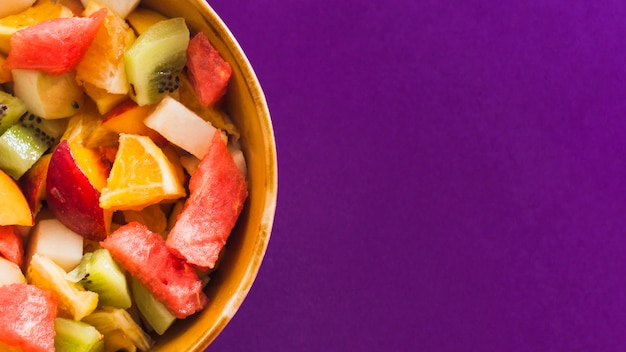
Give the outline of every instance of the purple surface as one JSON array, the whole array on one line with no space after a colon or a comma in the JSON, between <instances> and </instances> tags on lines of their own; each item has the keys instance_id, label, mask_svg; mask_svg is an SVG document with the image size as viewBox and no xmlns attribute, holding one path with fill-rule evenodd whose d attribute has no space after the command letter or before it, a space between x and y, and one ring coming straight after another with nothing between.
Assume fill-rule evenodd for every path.
<instances>
[{"instance_id":1,"label":"purple surface","mask_svg":"<svg viewBox=\"0 0 626 352\"><path fill-rule=\"evenodd\" d=\"M275 128L279 162L279 198L273 235L261 271L246 301L209 351L624 351L626 345L626 4L621 1L539 1L527 2L479 1L270 1L210 1L244 48L265 90Z\"/></svg>"}]
</instances>

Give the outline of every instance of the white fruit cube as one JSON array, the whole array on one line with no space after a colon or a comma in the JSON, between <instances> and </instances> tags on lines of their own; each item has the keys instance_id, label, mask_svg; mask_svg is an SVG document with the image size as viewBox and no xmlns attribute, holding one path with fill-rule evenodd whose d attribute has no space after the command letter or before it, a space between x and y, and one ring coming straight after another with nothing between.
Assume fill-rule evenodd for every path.
<instances>
[{"instance_id":1,"label":"white fruit cube","mask_svg":"<svg viewBox=\"0 0 626 352\"><path fill-rule=\"evenodd\" d=\"M21 270L18 265L0 256L0 286L16 283L25 283L26 280Z\"/></svg>"},{"instance_id":2,"label":"white fruit cube","mask_svg":"<svg viewBox=\"0 0 626 352\"><path fill-rule=\"evenodd\" d=\"M54 262L67 272L75 268L79 263L83 255L83 237L68 228L57 219L45 219L39 221L33 229L32 236L29 244L28 257L30 258L36 254L50 258Z\"/></svg>"}]
</instances>

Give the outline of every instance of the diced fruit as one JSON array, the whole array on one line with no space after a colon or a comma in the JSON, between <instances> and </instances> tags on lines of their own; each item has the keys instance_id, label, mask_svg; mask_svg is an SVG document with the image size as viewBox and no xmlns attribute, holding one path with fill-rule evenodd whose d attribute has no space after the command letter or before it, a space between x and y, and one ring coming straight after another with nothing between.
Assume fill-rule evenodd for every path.
<instances>
[{"instance_id":1,"label":"diced fruit","mask_svg":"<svg viewBox=\"0 0 626 352\"><path fill-rule=\"evenodd\" d=\"M219 131L212 137L210 150L202 160L197 170L191 177L189 185L190 195L186 202L185 207L167 238L167 245L175 253L186 259L190 263L201 268L213 268L242 210L248 194L246 181L241 172L236 165L226 146Z\"/></svg>"},{"instance_id":2,"label":"diced fruit","mask_svg":"<svg viewBox=\"0 0 626 352\"><path fill-rule=\"evenodd\" d=\"M54 19L42 22L15 32L11 38L11 48L5 64L5 68L16 69L28 69L41 70L48 74L55 75L67 73L73 70L82 58L104 20L107 10L102 9L90 17L78 17Z\"/></svg>"},{"instance_id":3,"label":"diced fruit","mask_svg":"<svg viewBox=\"0 0 626 352\"><path fill-rule=\"evenodd\" d=\"M27 111L27 107L22 100L6 92L0 91L0 134L4 133L10 126L17 122L22 115Z\"/></svg>"},{"instance_id":4,"label":"diced fruit","mask_svg":"<svg viewBox=\"0 0 626 352\"><path fill-rule=\"evenodd\" d=\"M83 87L87 96L93 100L96 105L98 111L101 116L106 114L119 104L128 99L128 94L120 94L110 93L104 89L95 86L89 83L83 82Z\"/></svg>"},{"instance_id":5,"label":"diced fruit","mask_svg":"<svg viewBox=\"0 0 626 352\"><path fill-rule=\"evenodd\" d=\"M120 145L108 179L106 187L102 189L102 193L100 197L100 206L104 209L114 210L133 209L141 209L149 205L155 204L168 199L175 199L185 196L186 192L173 166L161 149L154 144L151 139L145 136L126 134L120 134Z\"/></svg>"},{"instance_id":6,"label":"diced fruit","mask_svg":"<svg viewBox=\"0 0 626 352\"><path fill-rule=\"evenodd\" d=\"M225 94L232 72L230 65L221 57L219 53L213 46L203 32L199 32L190 40L187 52L187 62L186 64L190 80L197 94L200 103L205 107L215 105L221 98Z\"/></svg>"},{"instance_id":7,"label":"diced fruit","mask_svg":"<svg viewBox=\"0 0 626 352\"><path fill-rule=\"evenodd\" d=\"M97 240L103 239L108 233L112 215L110 211L106 211L99 207L100 190L106 183L106 178L108 174L108 165L96 151L74 144L70 145L65 139L57 146L52 155L46 182L47 204L53 215L70 229L88 239Z\"/></svg>"},{"instance_id":8,"label":"diced fruit","mask_svg":"<svg viewBox=\"0 0 626 352\"><path fill-rule=\"evenodd\" d=\"M159 203L145 207L144 209L138 211L130 210L126 210L122 211L123 216L126 223L134 222L138 222L146 226L153 232L162 234L166 231L167 225L167 219Z\"/></svg>"},{"instance_id":9,"label":"diced fruit","mask_svg":"<svg viewBox=\"0 0 626 352\"><path fill-rule=\"evenodd\" d=\"M7 225L3 226L0 226L0 256L1 256L21 267L23 263L24 250L22 238L18 228L14 225Z\"/></svg>"},{"instance_id":10,"label":"diced fruit","mask_svg":"<svg viewBox=\"0 0 626 352\"><path fill-rule=\"evenodd\" d=\"M108 249L115 260L143 285L178 318L184 318L200 310L208 303L208 299L202 290L202 284L193 268L182 259L172 254L168 249L161 235L152 232L144 225L134 222L123 226L109 235L100 245Z\"/></svg>"},{"instance_id":11,"label":"diced fruit","mask_svg":"<svg viewBox=\"0 0 626 352\"><path fill-rule=\"evenodd\" d=\"M98 297L97 293L85 290L80 284L72 282L66 279L66 272L49 258L35 254L31 259L30 264L27 269L27 279L29 283L45 290L51 291L59 304L58 311L59 316L79 320L92 313L97 306L98 301Z\"/></svg>"},{"instance_id":12,"label":"diced fruit","mask_svg":"<svg viewBox=\"0 0 626 352\"><path fill-rule=\"evenodd\" d=\"M16 31L49 19L71 17L74 15L71 10L63 6L52 1L42 1L18 13L5 17L0 18L0 51L8 55L10 48L10 41L11 37Z\"/></svg>"},{"instance_id":13,"label":"diced fruit","mask_svg":"<svg viewBox=\"0 0 626 352\"><path fill-rule=\"evenodd\" d=\"M17 283L26 283L26 280L19 266L13 262L7 259L0 257L0 286L2 286Z\"/></svg>"},{"instance_id":14,"label":"diced fruit","mask_svg":"<svg viewBox=\"0 0 626 352\"><path fill-rule=\"evenodd\" d=\"M87 100L85 105L79 113L69 119L68 125L60 140L67 140L71 145L75 144L94 149L98 147L102 147L117 146L118 135L102 127L102 117L99 113L96 106L91 101Z\"/></svg>"},{"instance_id":15,"label":"diced fruit","mask_svg":"<svg viewBox=\"0 0 626 352\"><path fill-rule=\"evenodd\" d=\"M54 320L57 310L57 302L51 293L29 284L23 283L0 286L0 342L10 346L18 346L25 352L43 352L54 351Z\"/></svg>"},{"instance_id":16,"label":"diced fruit","mask_svg":"<svg viewBox=\"0 0 626 352\"><path fill-rule=\"evenodd\" d=\"M178 87L179 81L178 75L185 66L186 58L186 51L189 41L189 31L183 18L174 18L158 22L143 32L124 54L127 76L130 86L129 96L140 105L154 104L161 100L167 93L175 91Z\"/></svg>"},{"instance_id":17,"label":"diced fruit","mask_svg":"<svg viewBox=\"0 0 626 352\"><path fill-rule=\"evenodd\" d=\"M135 278L131 278L131 285L134 299L140 312L149 325L152 327L157 334L162 335L174 322L176 318L167 308L164 304L160 302Z\"/></svg>"},{"instance_id":18,"label":"diced fruit","mask_svg":"<svg viewBox=\"0 0 626 352\"><path fill-rule=\"evenodd\" d=\"M79 16L83 13L84 9L84 7L80 0L49 0L55 3L56 3L65 7L71 11L74 15Z\"/></svg>"},{"instance_id":19,"label":"diced fruit","mask_svg":"<svg viewBox=\"0 0 626 352\"><path fill-rule=\"evenodd\" d=\"M6 61L6 57L0 54L0 84L3 84L12 81L12 77L11 70L7 69L4 68L4 64Z\"/></svg>"},{"instance_id":20,"label":"diced fruit","mask_svg":"<svg viewBox=\"0 0 626 352\"><path fill-rule=\"evenodd\" d=\"M157 132L146 126L144 122L145 118L151 114L155 110L155 105L148 105L140 106L132 100L126 100L118 105L107 113L103 119L102 126L117 133L122 133L149 136L157 146L163 146L167 143L166 139Z\"/></svg>"},{"instance_id":21,"label":"diced fruit","mask_svg":"<svg viewBox=\"0 0 626 352\"><path fill-rule=\"evenodd\" d=\"M161 21L168 19L168 18L157 12L143 7L139 6L129 14L126 18L130 25L135 31L139 35L146 31L150 27L154 24Z\"/></svg>"},{"instance_id":22,"label":"diced fruit","mask_svg":"<svg viewBox=\"0 0 626 352\"><path fill-rule=\"evenodd\" d=\"M41 118L41 117L29 112L28 112L19 119L18 123L26 128L31 129L35 136L43 141L50 147L54 146L59 141L59 137L65 132L68 120L66 119L56 119L50 120Z\"/></svg>"},{"instance_id":23,"label":"diced fruit","mask_svg":"<svg viewBox=\"0 0 626 352\"><path fill-rule=\"evenodd\" d=\"M115 12L118 15L123 18L127 17L129 13L131 13L139 4L141 0L98 0L98 2ZM80 0L86 8L92 0Z\"/></svg>"},{"instance_id":24,"label":"diced fruit","mask_svg":"<svg viewBox=\"0 0 626 352\"><path fill-rule=\"evenodd\" d=\"M29 169L33 166L38 159L49 149L49 145L35 135L35 132L19 124L14 124L0 136L0 167L12 177L17 180Z\"/></svg>"},{"instance_id":25,"label":"diced fruit","mask_svg":"<svg viewBox=\"0 0 626 352\"><path fill-rule=\"evenodd\" d=\"M109 11L106 16L103 23L93 41L82 59L78 64L76 68L76 80L82 84L87 83L113 94L128 94L128 83L124 63L123 53L134 41L136 37L133 31L124 20L113 11ZM97 12L103 6L95 2L89 2L85 10L85 15L90 15Z\"/></svg>"},{"instance_id":26,"label":"diced fruit","mask_svg":"<svg viewBox=\"0 0 626 352\"><path fill-rule=\"evenodd\" d=\"M85 253L78 267L68 273L68 280L75 282L80 282L85 289L98 293L99 299L98 306L109 306L123 309L127 309L131 307L131 301L130 294L125 274L114 260L106 249L98 249L92 252Z\"/></svg>"},{"instance_id":27,"label":"diced fruit","mask_svg":"<svg viewBox=\"0 0 626 352\"><path fill-rule=\"evenodd\" d=\"M53 218L39 220L31 232L27 253L28 259L36 254L47 257L53 261L65 271L69 271L73 269L80 263L83 253L83 245L84 241L82 236L71 230L58 220Z\"/></svg>"},{"instance_id":28,"label":"diced fruit","mask_svg":"<svg viewBox=\"0 0 626 352\"><path fill-rule=\"evenodd\" d=\"M156 131L172 143L199 158L203 157L209 149L212 137L217 129L175 99L170 97L166 96L158 105L154 112L147 117L144 122L148 127Z\"/></svg>"},{"instance_id":29,"label":"diced fruit","mask_svg":"<svg viewBox=\"0 0 626 352\"><path fill-rule=\"evenodd\" d=\"M6 173L0 170L0 225L14 225L33 226L33 215L26 199L15 180L14 180Z\"/></svg>"},{"instance_id":30,"label":"diced fruit","mask_svg":"<svg viewBox=\"0 0 626 352\"><path fill-rule=\"evenodd\" d=\"M3 3L3 5L0 9L0 17L4 17L18 13L28 8L34 4L36 0L13 0L6 3Z\"/></svg>"},{"instance_id":31,"label":"diced fruit","mask_svg":"<svg viewBox=\"0 0 626 352\"><path fill-rule=\"evenodd\" d=\"M28 111L34 114L47 119L55 119L68 117L77 113L84 101L84 93L77 83L73 72L61 74L50 75L38 70L22 69L13 69L12 72L14 84L14 94L24 102L28 108Z\"/></svg>"},{"instance_id":32,"label":"diced fruit","mask_svg":"<svg viewBox=\"0 0 626 352\"><path fill-rule=\"evenodd\" d=\"M141 327L135 322L130 314L126 310L110 307L102 307L83 319L83 321L93 326L104 335L105 343L105 350L110 351L116 351L121 350L110 346L117 342L112 339L128 338L136 348L142 351L147 351L152 346L153 341L149 335L143 331Z\"/></svg>"},{"instance_id":33,"label":"diced fruit","mask_svg":"<svg viewBox=\"0 0 626 352\"><path fill-rule=\"evenodd\" d=\"M104 351L104 339L102 334L94 327L86 323L64 318L54 318L54 325L56 334L54 338L54 345L56 352L100 352Z\"/></svg>"},{"instance_id":34,"label":"diced fruit","mask_svg":"<svg viewBox=\"0 0 626 352\"><path fill-rule=\"evenodd\" d=\"M51 153L43 155L19 180L19 185L31 209L34 217L38 214L42 207L42 203L45 198L46 180L49 164L51 157Z\"/></svg>"}]
</instances>

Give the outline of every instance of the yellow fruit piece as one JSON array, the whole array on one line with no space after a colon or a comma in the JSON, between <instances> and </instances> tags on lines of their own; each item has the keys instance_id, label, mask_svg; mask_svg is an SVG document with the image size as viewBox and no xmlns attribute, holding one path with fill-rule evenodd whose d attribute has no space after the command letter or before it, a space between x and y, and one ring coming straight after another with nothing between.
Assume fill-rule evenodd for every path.
<instances>
[{"instance_id":1,"label":"yellow fruit piece","mask_svg":"<svg viewBox=\"0 0 626 352\"><path fill-rule=\"evenodd\" d=\"M126 18L130 25L135 31L136 34L139 35L144 32L147 28L160 21L167 19L168 18L155 11L142 7L138 7L130 13Z\"/></svg>"},{"instance_id":2,"label":"yellow fruit piece","mask_svg":"<svg viewBox=\"0 0 626 352\"><path fill-rule=\"evenodd\" d=\"M33 216L28 202L15 180L2 170L0 170L0 225L12 225L33 226Z\"/></svg>"},{"instance_id":3,"label":"yellow fruit piece","mask_svg":"<svg viewBox=\"0 0 626 352\"><path fill-rule=\"evenodd\" d=\"M45 1L41 1L35 5L17 14L5 17L0 19L0 51L7 55L10 48L10 37L18 30L33 25L46 20L63 17L73 17L74 13L68 8L62 5L49 0Z\"/></svg>"},{"instance_id":4,"label":"yellow fruit piece","mask_svg":"<svg viewBox=\"0 0 626 352\"><path fill-rule=\"evenodd\" d=\"M78 113L69 118L66 130L60 140L66 140L71 144L76 144L84 146L88 148L107 147L113 147L117 146L118 138L117 134L107 129L102 126L102 117L99 113L95 104L87 99L86 103Z\"/></svg>"},{"instance_id":5,"label":"yellow fruit piece","mask_svg":"<svg viewBox=\"0 0 626 352\"><path fill-rule=\"evenodd\" d=\"M6 60L6 56L0 55L0 84L6 83L12 81L12 75L10 70L4 68L4 64Z\"/></svg>"},{"instance_id":6,"label":"yellow fruit piece","mask_svg":"<svg viewBox=\"0 0 626 352\"><path fill-rule=\"evenodd\" d=\"M122 211L124 218L125 222L128 223L135 221L145 225L153 232L163 234L167 227L167 219L165 214L159 204L155 204L146 207L140 211L130 210L126 210Z\"/></svg>"},{"instance_id":7,"label":"yellow fruit piece","mask_svg":"<svg viewBox=\"0 0 626 352\"><path fill-rule=\"evenodd\" d=\"M118 94L110 93L105 89L97 87L87 82L83 82L83 87L87 95L95 102L98 112L102 115L104 115L120 103L129 98L127 94Z\"/></svg>"},{"instance_id":8,"label":"yellow fruit piece","mask_svg":"<svg viewBox=\"0 0 626 352\"><path fill-rule=\"evenodd\" d=\"M140 210L150 205L159 203L164 200L177 199L185 196L186 192L174 166L164 153L149 137L130 134L120 134L119 147L107 181L107 185L102 191L100 199L100 205L103 209L116 210Z\"/></svg>"},{"instance_id":9,"label":"yellow fruit piece","mask_svg":"<svg viewBox=\"0 0 626 352\"><path fill-rule=\"evenodd\" d=\"M35 254L31 259L30 263L27 270L27 277L28 283L32 284L42 289L51 291L58 301L58 306L59 316L76 320L80 320L91 313L96 309L98 301L98 297L97 293L85 290L80 284L71 282L66 279L66 272L58 265L48 257Z\"/></svg>"},{"instance_id":10,"label":"yellow fruit piece","mask_svg":"<svg viewBox=\"0 0 626 352\"><path fill-rule=\"evenodd\" d=\"M127 94L129 88L124 63L123 55L127 47L131 45L136 38L133 31L124 20L112 11L108 11L103 24L81 61L76 68L76 79L80 84L87 83L113 94ZM90 2L85 9L85 15L87 16L98 11L102 6L94 2Z\"/></svg>"}]
</instances>

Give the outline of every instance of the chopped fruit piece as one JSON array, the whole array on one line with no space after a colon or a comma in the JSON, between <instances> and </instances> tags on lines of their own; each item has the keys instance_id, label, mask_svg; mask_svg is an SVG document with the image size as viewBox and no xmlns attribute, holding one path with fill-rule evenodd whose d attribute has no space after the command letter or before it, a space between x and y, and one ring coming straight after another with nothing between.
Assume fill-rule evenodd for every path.
<instances>
[{"instance_id":1,"label":"chopped fruit piece","mask_svg":"<svg viewBox=\"0 0 626 352\"><path fill-rule=\"evenodd\" d=\"M14 124L0 136L0 168L16 180L20 178L25 172L33 166L36 162L49 148L48 143L37 136L36 132L19 124Z\"/></svg>"},{"instance_id":2,"label":"chopped fruit piece","mask_svg":"<svg viewBox=\"0 0 626 352\"><path fill-rule=\"evenodd\" d=\"M51 152L42 156L19 180L19 185L25 196L34 216L38 214L42 207L42 203L45 198L46 180L48 169L51 157Z\"/></svg>"},{"instance_id":3,"label":"chopped fruit piece","mask_svg":"<svg viewBox=\"0 0 626 352\"><path fill-rule=\"evenodd\" d=\"M166 96L159 104L153 113L147 117L144 121L146 125L159 133L172 143L192 154L198 158L202 158L208 150L211 142L211 138L217 129L179 102L173 98Z\"/></svg>"},{"instance_id":4,"label":"chopped fruit piece","mask_svg":"<svg viewBox=\"0 0 626 352\"><path fill-rule=\"evenodd\" d=\"M19 120L20 118L27 110L26 104L20 99L6 92L0 91L0 134L4 133L7 129Z\"/></svg>"},{"instance_id":5,"label":"chopped fruit piece","mask_svg":"<svg viewBox=\"0 0 626 352\"><path fill-rule=\"evenodd\" d=\"M19 266L13 262L7 259L0 257L0 286L8 285L15 283L26 283L26 280ZM1 348L0 351L4 351Z\"/></svg>"},{"instance_id":6,"label":"chopped fruit piece","mask_svg":"<svg viewBox=\"0 0 626 352\"><path fill-rule=\"evenodd\" d=\"M128 350L132 349L121 349L118 347L127 346L127 344L119 344L118 338L129 339L133 346L141 351L148 351L154 342L133 319L131 315L126 310L110 307L103 307L98 309L88 316L83 319L83 321L93 326L104 335L105 345L105 350L109 351Z\"/></svg>"},{"instance_id":7,"label":"chopped fruit piece","mask_svg":"<svg viewBox=\"0 0 626 352\"><path fill-rule=\"evenodd\" d=\"M52 218L39 220L32 231L28 246L27 256L30 258L36 254L48 257L58 265L65 271L69 271L73 269L80 263L83 253L83 237L68 228L57 219Z\"/></svg>"},{"instance_id":8,"label":"chopped fruit piece","mask_svg":"<svg viewBox=\"0 0 626 352\"><path fill-rule=\"evenodd\" d=\"M130 13L126 18L130 25L135 31L138 36L147 30L147 29L156 23L167 19L168 18L159 13L155 11L146 8L138 7Z\"/></svg>"},{"instance_id":9,"label":"chopped fruit piece","mask_svg":"<svg viewBox=\"0 0 626 352\"><path fill-rule=\"evenodd\" d=\"M0 343L11 346L19 346L23 352L43 352L54 351L54 321L57 310L57 302L51 293L29 284L23 283L0 286Z\"/></svg>"},{"instance_id":10,"label":"chopped fruit piece","mask_svg":"<svg viewBox=\"0 0 626 352\"><path fill-rule=\"evenodd\" d=\"M91 43L104 20L107 10L102 9L90 17L78 17L54 19L42 22L15 32L11 38L11 48L4 68L17 69L29 69L40 70L48 74L55 75L67 73L73 70L82 58Z\"/></svg>"},{"instance_id":11,"label":"chopped fruit piece","mask_svg":"<svg viewBox=\"0 0 626 352\"><path fill-rule=\"evenodd\" d=\"M203 32L199 32L190 40L187 52L187 67L190 80L197 94L199 100L203 107L207 107L216 104L221 98L225 94L232 72L230 65L221 57L219 53L213 46Z\"/></svg>"},{"instance_id":12,"label":"chopped fruit piece","mask_svg":"<svg viewBox=\"0 0 626 352\"><path fill-rule=\"evenodd\" d=\"M34 222L31 210L25 197L14 179L4 172L0 170L0 225L15 225L32 226Z\"/></svg>"},{"instance_id":13,"label":"chopped fruit piece","mask_svg":"<svg viewBox=\"0 0 626 352\"><path fill-rule=\"evenodd\" d=\"M149 137L127 134L121 134L119 148L107 182L107 186L103 189L100 198L100 206L104 209L114 210L133 209L141 209L149 205L155 204L167 199L175 199L185 196L186 193L174 167L162 150L155 145Z\"/></svg>"},{"instance_id":14,"label":"chopped fruit piece","mask_svg":"<svg viewBox=\"0 0 626 352\"><path fill-rule=\"evenodd\" d=\"M185 66L186 56L186 51L189 41L189 31L183 18L174 18L158 22L143 32L124 54L127 77L130 85L129 96L140 105L146 105L158 103L166 94L177 91L180 80L178 76Z\"/></svg>"},{"instance_id":15,"label":"chopped fruit piece","mask_svg":"<svg viewBox=\"0 0 626 352\"><path fill-rule=\"evenodd\" d=\"M213 137L209 151L202 160L197 170L191 177L189 185L190 195L186 202L185 207L167 238L167 245L175 253L186 259L189 263L202 268L214 268L216 261L242 210L248 194L245 178L235 163L226 146L218 130Z\"/></svg>"},{"instance_id":16,"label":"chopped fruit piece","mask_svg":"<svg viewBox=\"0 0 626 352\"><path fill-rule=\"evenodd\" d=\"M159 204L155 204L146 207L140 211L126 210L122 211L126 223L134 222L138 222L142 224L147 226L150 230L156 233L164 233L167 227L167 219L164 212Z\"/></svg>"},{"instance_id":17,"label":"chopped fruit piece","mask_svg":"<svg viewBox=\"0 0 626 352\"><path fill-rule=\"evenodd\" d=\"M88 83L98 88L103 89L112 94L128 94L128 83L125 70L123 54L126 49L134 42L135 37L134 33L127 23L114 12L110 10L106 16L103 23L90 46L82 59L76 67L76 79L80 84ZM90 15L98 11L102 6L90 1L85 10L85 15Z\"/></svg>"},{"instance_id":18,"label":"chopped fruit piece","mask_svg":"<svg viewBox=\"0 0 626 352\"><path fill-rule=\"evenodd\" d=\"M72 351L91 352L100 352L104 351L104 339L102 334L94 327L86 323L64 318L56 318L54 321L55 330L56 334L54 340L55 348L57 352L68 352Z\"/></svg>"},{"instance_id":19,"label":"chopped fruit piece","mask_svg":"<svg viewBox=\"0 0 626 352\"><path fill-rule=\"evenodd\" d=\"M18 13L28 8L34 4L36 0L13 0L2 4L4 5L0 9L0 17L4 17Z\"/></svg>"},{"instance_id":20,"label":"chopped fruit piece","mask_svg":"<svg viewBox=\"0 0 626 352\"><path fill-rule=\"evenodd\" d=\"M174 322L176 318L167 308L164 304L160 302L135 278L131 278L131 284L134 300L136 302L138 310L139 310L144 318L157 334L162 335Z\"/></svg>"},{"instance_id":21,"label":"chopped fruit piece","mask_svg":"<svg viewBox=\"0 0 626 352\"><path fill-rule=\"evenodd\" d=\"M4 64L6 61L6 57L2 55L0 55L0 84L3 84L12 81L12 77L11 70L7 69L4 68Z\"/></svg>"},{"instance_id":22,"label":"chopped fruit piece","mask_svg":"<svg viewBox=\"0 0 626 352\"><path fill-rule=\"evenodd\" d=\"M59 316L79 320L92 313L97 306L98 298L97 293L85 290L80 284L72 282L66 279L66 272L49 258L35 254L32 258L28 267L26 276L29 283L41 288L52 292L59 305Z\"/></svg>"},{"instance_id":23,"label":"chopped fruit piece","mask_svg":"<svg viewBox=\"0 0 626 352\"><path fill-rule=\"evenodd\" d=\"M100 245L108 249L115 260L143 285L178 318L184 318L200 310L208 303L208 299L202 290L202 284L193 268L182 259L176 256L169 251L160 235L152 232L144 225L134 222L123 226L109 235Z\"/></svg>"},{"instance_id":24,"label":"chopped fruit piece","mask_svg":"<svg viewBox=\"0 0 626 352\"><path fill-rule=\"evenodd\" d=\"M3 226L0 226L0 256L1 256L21 267L23 263L24 250L22 238L18 228L13 225L7 225Z\"/></svg>"},{"instance_id":25,"label":"chopped fruit piece","mask_svg":"<svg viewBox=\"0 0 626 352\"><path fill-rule=\"evenodd\" d=\"M101 240L105 237L109 231L112 213L99 207L100 190L106 183L106 178L108 174L108 165L96 151L74 144L70 145L65 139L57 147L52 154L49 170L63 170L63 172L48 172L46 183L47 204L52 213L67 227L88 239Z\"/></svg>"},{"instance_id":26,"label":"chopped fruit piece","mask_svg":"<svg viewBox=\"0 0 626 352\"><path fill-rule=\"evenodd\" d=\"M99 3L115 12L119 16L122 18L126 18L139 4L141 0L98 0ZM87 7L92 0L81 0L82 4Z\"/></svg>"},{"instance_id":27,"label":"chopped fruit piece","mask_svg":"<svg viewBox=\"0 0 626 352\"><path fill-rule=\"evenodd\" d=\"M149 136L157 146L161 147L167 144L167 140L157 132L146 126L144 122L145 118L151 114L155 110L155 105L148 105L140 106L130 99L121 103L111 110L103 118L102 126L117 133L123 133Z\"/></svg>"},{"instance_id":28,"label":"chopped fruit piece","mask_svg":"<svg viewBox=\"0 0 626 352\"><path fill-rule=\"evenodd\" d=\"M110 93L104 89L95 86L89 83L83 82L83 87L87 96L91 98L94 102L100 115L105 115L116 106L124 101L128 99L128 95L124 94L118 94Z\"/></svg>"}]
</instances>

